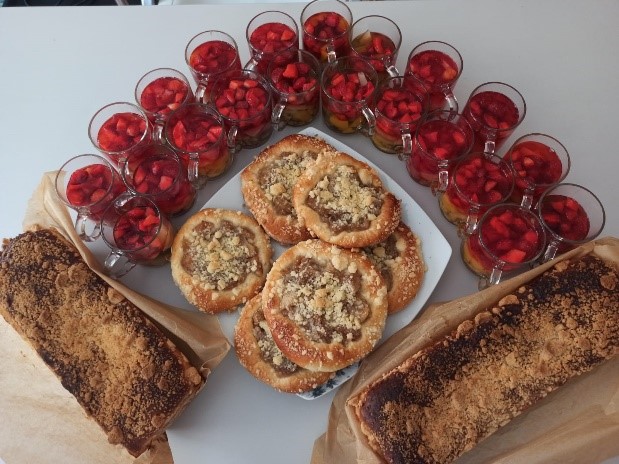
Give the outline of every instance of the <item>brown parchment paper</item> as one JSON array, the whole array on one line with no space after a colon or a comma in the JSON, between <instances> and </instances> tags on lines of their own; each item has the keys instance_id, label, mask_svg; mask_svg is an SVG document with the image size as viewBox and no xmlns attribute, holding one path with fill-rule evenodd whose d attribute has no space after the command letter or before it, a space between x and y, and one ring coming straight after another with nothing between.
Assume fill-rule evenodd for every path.
<instances>
[{"instance_id":1,"label":"brown parchment paper","mask_svg":"<svg viewBox=\"0 0 619 464\"><path fill-rule=\"evenodd\" d=\"M551 463L576 464L598 463L619 454L619 357L605 363L589 373L572 380L483 441L455 462L462 464L500 463L519 464ZM459 325L557 262L570 257L593 253L619 267L619 240L615 238L604 238L586 244L534 269L505 281L498 285L444 304L428 307L420 316L387 340L365 359L354 377L339 388L330 408L327 431L314 442L311 464L378 464L382 462L370 448L356 422L352 408L346 405L346 401L372 382L424 347L449 333Z\"/></svg>"},{"instance_id":2,"label":"brown parchment paper","mask_svg":"<svg viewBox=\"0 0 619 464\"><path fill-rule=\"evenodd\" d=\"M88 464L171 464L173 460L167 438L164 433L151 449L136 459L121 446L108 444L106 435L96 422L88 418L73 396L64 389L58 380L27 342L20 337L4 319L0 316L0 457L8 464L39 463ZM54 187L55 171L45 174L29 202L23 223L24 230L39 228L56 228L75 245L88 265L113 287L144 311L181 350L206 379L214 368L221 362L230 349L230 345L220 327L217 317L168 305L136 292L102 273L102 267L75 232L73 220L66 207L57 197Z\"/></svg>"}]
</instances>

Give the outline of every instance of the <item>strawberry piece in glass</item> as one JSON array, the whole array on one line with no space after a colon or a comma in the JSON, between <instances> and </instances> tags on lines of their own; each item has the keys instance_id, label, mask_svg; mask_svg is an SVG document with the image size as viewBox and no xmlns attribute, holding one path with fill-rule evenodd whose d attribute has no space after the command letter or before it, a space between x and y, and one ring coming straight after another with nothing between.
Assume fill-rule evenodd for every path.
<instances>
[{"instance_id":1,"label":"strawberry piece in glass","mask_svg":"<svg viewBox=\"0 0 619 464\"><path fill-rule=\"evenodd\" d=\"M516 183L511 199L517 203L521 203L526 207L534 206L543 192L562 181L568 174L570 167L570 158L567 150L557 139L545 134L534 133L519 137L503 157L510 163L516 174Z\"/></svg>"},{"instance_id":2,"label":"strawberry piece in glass","mask_svg":"<svg viewBox=\"0 0 619 464\"><path fill-rule=\"evenodd\" d=\"M223 120L213 108L197 103L193 103L184 106L171 114L166 124L164 132L167 143L173 148L180 158L188 174L189 181L197 188L203 187L208 179L213 179L225 173L232 163L232 155L227 145Z\"/></svg>"},{"instance_id":3,"label":"strawberry piece in glass","mask_svg":"<svg viewBox=\"0 0 619 464\"><path fill-rule=\"evenodd\" d=\"M276 53L283 51L295 52L299 47L298 27L295 20L286 13L279 11L266 11L255 16L247 26L246 35L250 53L250 60L245 67L266 76L268 66Z\"/></svg>"},{"instance_id":4,"label":"strawberry piece in glass","mask_svg":"<svg viewBox=\"0 0 619 464\"><path fill-rule=\"evenodd\" d=\"M495 153L523 120L526 112L526 105L523 97L516 89L506 84L495 82L490 82L478 86L471 94L464 109L463 114L473 129L475 142L472 150L489 153Z\"/></svg>"},{"instance_id":5,"label":"strawberry piece in glass","mask_svg":"<svg viewBox=\"0 0 619 464\"><path fill-rule=\"evenodd\" d=\"M272 102L270 88L266 80L256 73L249 70L243 70L219 79L213 87L211 99L215 107L224 120L226 131L228 135L228 145L234 154L242 148L254 148L266 143L272 133L273 129L271 122Z\"/></svg>"},{"instance_id":6,"label":"strawberry piece in glass","mask_svg":"<svg viewBox=\"0 0 619 464\"><path fill-rule=\"evenodd\" d=\"M320 65L313 55L298 49L295 53L283 52L277 54L269 65L267 75L274 95L274 104L272 120L279 131L287 125L294 126L300 126L308 124L316 118L320 105L320 86L319 81Z\"/></svg>"},{"instance_id":7,"label":"strawberry piece in glass","mask_svg":"<svg viewBox=\"0 0 619 464\"><path fill-rule=\"evenodd\" d=\"M477 224L478 218L491 207L508 199L512 191L514 183L514 175L508 163L496 155L489 155L481 153L472 153L461 159L453 168L447 189L439 196L439 205L442 213L448 221L458 226L461 232L468 234L473 232Z\"/></svg>"},{"instance_id":8,"label":"strawberry piece in glass","mask_svg":"<svg viewBox=\"0 0 619 464\"><path fill-rule=\"evenodd\" d=\"M352 13L346 4L339 0L314 0L305 6L301 15L301 23L303 31L302 39L303 49L311 53L322 63L333 63L336 59L349 55L350 46L348 34L352 23Z\"/></svg>"},{"instance_id":9,"label":"strawberry piece in glass","mask_svg":"<svg viewBox=\"0 0 619 464\"><path fill-rule=\"evenodd\" d=\"M396 61L402 38L401 32L398 26L391 20L383 16L375 15L371 15L359 19L352 24L350 35L352 37L351 44L351 54L363 57L369 61L377 72L379 82L390 77L396 77L399 73L395 66Z\"/></svg>"},{"instance_id":10,"label":"strawberry piece in glass","mask_svg":"<svg viewBox=\"0 0 619 464\"><path fill-rule=\"evenodd\" d=\"M473 272L481 277L480 287L496 284L500 281L503 272L509 272L524 268L535 261L544 250L546 237L543 225L537 215L522 206L513 204L499 204L490 208L480 219L477 229L471 234L466 236L462 242L461 253L464 264Z\"/></svg>"}]
</instances>

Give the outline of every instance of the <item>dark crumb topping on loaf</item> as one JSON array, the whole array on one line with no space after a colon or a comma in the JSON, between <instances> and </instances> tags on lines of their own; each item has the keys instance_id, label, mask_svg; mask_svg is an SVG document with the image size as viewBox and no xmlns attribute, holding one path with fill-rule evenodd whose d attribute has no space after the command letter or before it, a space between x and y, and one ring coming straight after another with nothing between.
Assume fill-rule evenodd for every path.
<instances>
[{"instance_id":1,"label":"dark crumb topping on loaf","mask_svg":"<svg viewBox=\"0 0 619 464\"><path fill-rule=\"evenodd\" d=\"M28 341L60 379L63 385L106 432L111 443L123 444L134 457L144 451L150 442L171 420L195 393L202 382L202 377L161 331L148 320L140 310L89 269L76 250L60 236L49 230L24 233L6 243L0 258L0 313Z\"/></svg>"},{"instance_id":2,"label":"dark crumb topping on loaf","mask_svg":"<svg viewBox=\"0 0 619 464\"><path fill-rule=\"evenodd\" d=\"M419 352L369 387L359 398L353 399L361 425L372 447L390 463L449 463L532 405L568 381L619 354L619 278L616 270L600 259L590 255L570 262L563 262L503 299L494 307L461 324L454 333L432 346Z\"/></svg>"}]
</instances>

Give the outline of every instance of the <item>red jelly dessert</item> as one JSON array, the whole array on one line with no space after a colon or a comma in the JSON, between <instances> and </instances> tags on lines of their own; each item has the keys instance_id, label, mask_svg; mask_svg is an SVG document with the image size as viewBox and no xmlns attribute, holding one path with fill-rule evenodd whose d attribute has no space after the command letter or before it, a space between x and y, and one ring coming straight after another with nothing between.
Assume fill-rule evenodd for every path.
<instances>
[{"instance_id":1,"label":"red jelly dessert","mask_svg":"<svg viewBox=\"0 0 619 464\"><path fill-rule=\"evenodd\" d=\"M149 113L156 115L154 116L164 117L176 109L187 100L190 90L186 83L179 79L174 77L161 77L156 79L145 87L140 97L140 104L143 109Z\"/></svg>"},{"instance_id":2,"label":"red jelly dessert","mask_svg":"<svg viewBox=\"0 0 619 464\"><path fill-rule=\"evenodd\" d=\"M172 115L167 127L166 138L179 155L186 169L188 169L194 154L197 156L198 168L197 177L202 178L214 178L224 173L229 166L232 158L226 142L223 126L215 116L199 109L193 110L193 105L188 105L186 111L177 112Z\"/></svg>"},{"instance_id":3,"label":"red jelly dessert","mask_svg":"<svg viewBox=\"0 0 619 464\"><path fill-rule=\"evenodd\" d=\"M276 91L277 103L281 103L285 106L281 115L280 120L291 126L298 126L307 124L315 118L319 109L319 86L317 72L310 64L299 61L285 63L280 66L272 67L269 78L272 85Z\"/></svg>"},{"instance_id":4,"label":"red jelly dessert","mask_svg":"<svg viewBox=\"0 0 619 464\"><path fill-rule=\"evenodd\" d=\"M549 186L559 182L563 174L563 165L556 151L545 144L537 141L528 140L514 145L504 157L506 160L511 162L516 174L516 179L514 191L511 198L515 202L520 202L525 192L532 195L534 203L539 197Z\"/></svg>"},{"instance_id":5,"label":"red jelly dessert","mask_svg":"<svg viewBox=\"0 0 619 464\"><path fill-rule=\"evenodd\" d=\"M375 108L376 128L371 140L377 148L386 153L403 153L403 143L402 136L403 132L414 133L417 123L421 120L427 103L425 95L414 92L403 86L386 88L379 93L378 100Z\"/></svg>"},{"instance_id":6,"label":"red jelly dessert","mask_svg":"<svg viewBox=\"0 0 619 464\"><path fill-rule=\"evenodd\" d=\"M351 42L351 47L361 56L369 60L372 65L379 75L379 80L388 77L385 62L388 66L395 63L397 49L396 45L391 38L386 35L378 32L367 31L354 38Z\"/></svg>"},{"instance_id":7,"label":"red jelly dessert","mask_svg":"<svg viewBox=\"0 0 619 464\"><path fill-rule=\"evenodd\" d=\"M322 62L328 62L328 48L330 44L337 57L342 57L347 55L349 50L349 42L347 33L350 26L349 22L341 14L334 12L319 12L310 16L303 24L303 47Z\"/></svg>"},{"instance_id":8,"label":"red jelly dessert","mask_svg":"<svg viewBox=\"0 0 619 464\"><path fill-rule=\"evenodd\" d=\"M213 90L212 99L218 112L224 117L228 126L238 126L237 141L241 146L248 148L256 147L267 141L272 132L271 117L271 100L269 90L264 83L255 78L248 77L234 78L218 81Z\"/></svg>"},{"instance_id":9,"label":"red jelly dessert","mask_svg":"<svg viewBox=\"0 0 619 464\"><path fill-rule=\"evenodd\" d=\"M461 160L454 168L448 188L439 199L439 206L446 219L454 224L464 225L469 217L474 220L492 206L506 200L511 193L514 182L514 176L509 164L495 155L489 157L481 153L474 153Z\"/></svg>"},{"instance_id":10,"label":"red jelly dessert","mask_svg":"<svg viewBox=\"0 0 619 464\"><path fill-rule=\"evenodd\" d=\"M426 50L418 53L411 57L408 64L408 72L418 78L426 85L429 90L430 98L430 110L434 110L443 108L446 102L444 90L447 86L453 88L458 77L460 71L455 61L447 54L438 50Z\"/></svg>"},{"instance_id":11,"label":"red jelly dessert","mask_svg":"<svg viewBox=\"0 0 619 464\"><path fill-rule=\"evenodd\" d=\"M214 40L203 43L194 49L189 58L189 65L196 71L206 74L210 74L219 73L231 69L236 60L240 64L237 50L229 43L219 40Z\"/></svg>"},{"instance_id":12,"label":"red jelly dessert","mask_svg":"<svg viewBox=\"0 0 619 464\"><path fill-rule=\"evenodd\" d=\"M560 238L575 242L579 242L586 239L590 230L590 223L588 215L580 203L574 199L564 195L552 194L546 196L540 206L540 214L547 227Z\"/></svg>"},{"instance_id":13,"label":"red jelly dessert","mask_svg":"<svg viewBox=\"0 0 619 464\"><path fill-rule=\"evenodd\" d=\"M108 153L122 153L131 149L145 139L145 134L147 130L147 122L141 115L134 113L124 112L115 114L103 123L98 132L97 137L97 143L100 149Z\"/></svg>"},{"instance_id":14,"label":"red jelly dessert","mask_svg":"<svg viewBox=\"0 0 619 464\"><path fill-rule=\"evenodd\" d=\"M361 105L370 99L375 89L375 85L371 78L363 71L349 71L336 72L325 81L323 88L325 96L323 100L323 115L326 125L336 131L343 133L354 133L363 125L364 116L361 110Z\"/></svg>"},{"instance_id":15,"label":"red jelly dessert","mask_svg":"<svg viewBox=\"0 0 619 464\"><path fill-rule=\"evenodd\" d=\"M164 252L170 249L174 234L172 226L166 218L161 216L154 208L147 206L135 206L121 215L117 220L113 229L113 236L116 247L128 253L131 260L140 262L144 264L154 264L162 258Z\"/></svg>"},{"instance_id":16,"label":"red jelly dessert","mask_svg":"<svg viewBox=\"0 0 619 464\"><path fill-rule=\"evenodd\" d=\"M165 153L160 153L155 150L151 149L129 159L124 171L124 177L130 189L139 194L149 196L157 205L163 214L170 215L179 215L190 209L193 204L196 193L194 188L188 181L186 171L178 159Z\"/></svg>"},{"instance_id":17,"label":"red jelly dessert","mask_svg":"<svg viewBox=\"0 0 619 464\"><path fill-rule=\"evenodd\" d=\"M89 215L92 219L99 219L102 212L122 193L126 190L125 186L120 177L115 173L111 171L109 167L102 164L93 164L77 169L71 174L66 187L66 197L69 203L75 207L88 207Z\"/></svg>"},{"instance_id":18,"label":"red jelly dessert","mask_svg":"<svg viewBox=\"0 0 619 464\"><path fill-rule=\"evenodd\" d=\"M249 40L252 51L253 58L257 60L257 66L256 70L261 74L265 74L270 60L274 54L280 51L288 49L298 49L298 40L297 33L289 26L285 24L277 22L270 22L258 26L251 34Z\"/></svg>"},{"instance_id":19,"label":"red jelly dessert","mask_svg":"<svg viewBox=\"0 0 619 464\"><path fill-rule=\"evenodd\" d=\"M437 182L439 171L454 163L457 159L469 153L472 142L472 137L466 126L442 119L435 119L422 123L417 129L413 143L413 151L406 164L410 176L417 182L423 185L429 186Z\"/></svg>"},{"instance_id":20,"label":"red jelly dessert","mask_svg":"<svg viewBox=\"0 0 619 464\"><path fill-rule=\"evenodd\" d=\"M494 142L495 150L499 148L507 137L511 134L520 121L520 114L518 109L514 102L508 97L502 93L493 91L485 91L474 95L470 98L463 112L463 114L471 126L475 134L474 141L473 151L485 151L485 144L488 139L490 134L496 134Z\"/></svg>"},{"instance_id":21,"label":"red jelly dessert","mask_svg":"<svg viewBox=\"0 0 619 464\"><path fill-rule=\"evenodd\" d=\"M530 211L514 205L498 205L489 210L482 219L476 231L465 238L462 244L462 257L465 264L475 273L481 276L488 276L495 265L503 265L502 270L507 271L514 270L535 259L539 256L545 244L545 235L538 218Z\"/></svg>"}]
</instances>

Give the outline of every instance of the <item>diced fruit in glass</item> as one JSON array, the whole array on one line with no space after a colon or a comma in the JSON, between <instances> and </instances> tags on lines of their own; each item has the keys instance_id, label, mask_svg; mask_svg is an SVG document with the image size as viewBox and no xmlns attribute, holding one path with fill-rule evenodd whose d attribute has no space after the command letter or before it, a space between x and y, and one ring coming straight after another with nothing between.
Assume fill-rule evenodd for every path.
<instances>
[{"instance_id":1,"label":"diced fruit in glass","mask_svg":"<svg viewBox=\"0 0 619 464\"><path fill-rule=\"evenodd\" d=\"M114 240L118 248L128 252L132 260L145 264L153 264L157 261L161 261L165 252L169 252L174 236L174 232L171 224L166 218L157 214L156 210L148 206L136 206L121 215L117 220L114 226L113 233Z\"/></svg>"},{"instance_id":2,"label":"diced fruit in glass","mask_svg":"<svg viewBox=\"0 0 619 464\"><path fill-rule=\"evenodd\" d=\"M70 176L66 188L66 197L69 203L76 207L88 207L91 217L97 218L99 214L105 210L118 195L125 191L125 186L119 176L112 173L108 167L102 164L92 164L76 170Z\"/></svg>"},{"instance_id":3,"label":"diced fruit in glass","mask_svg":"<svg viewBox=\"0 0 619 464\"><path fill-rule=\"evenodd\" d=\"M303 45L304 49L311 53L322 62L326 62L328 57L327 46L330 42L336 54L339 57L347 55L349 47L347 32L350 26L349 22L341 15L335 12L319 12L309 17L303 25Z\"/></svg>"},{"instance_id":4,"label":"diced fruit in glass","mask_svg":"<svg viewBox=\"0 0 619 464\"><path fill-rule=\"evenodd\" d=\"M337 72L332 76L328 80L323 90L328 97L323 100L323 111L326 123L334 130L345 133L351 133L356 131L362 123L363 117L359 103L364 101L369 100L374 91L375 87L373 83L364 72L347 71L345 72Z\"/></svg>"},{"instance_id":5,"label":"diced fruit in glass","mask_svg":"<svg viewBox=\"0 0 619 464\"><path fill-rule=\"evenodd\" d=\"M163 117L180 107L188 98L190 90L186 83L175 77L161 77L156 79L145 87L140 97L140 105L146 111Z\"/></svg>"},{"instance_id":6,"label":"diced fruit in glass","mask_svg":"<svg viewBox=\"0 0 619 464\"><path fill-rule=\"evenodd\" d=\"M273 68L271 72L270 78L272 85L276 91L276 96L279 100L282 94L285 95L285 107L281 117L288 125L297 126L307 124L315 118L319 109L319 88L318 77L310 65L304 62L290 62Z\"/></svg>"},{"instance_id":7,"label":"diced fruit in glass","mask_svg":"<svg viewBox=\"0 0 619 464\"><path fill-rule=\"evenodd\" d=\"M460 71L455 61L447 54L438 50L426 50L415 54L411 58L408 64L408 72L422 81L429 88L431 110L440 109L444 107L446 101L443 89L448 86L453 90Z\"/></svg>"},{"instance_id":8,"label":"diced fruit in glass","mask_svg":"<svg viewBox=\"0 0 619 464\"><path fill-rule=\"evenodd\" d=\"M126 112L122 113L116 113L103 123L98 132L97 137L97 143L102 150L108 152L122 152L130 149L143 140L144 135L147 129L147 121L142 117L135 113Z\"/></svg>"},{"instance_id":9,"label":"diced fruit in glass","mask_svg":"<svg viewBox=\"0 0 619 464\"><path fill-rule=\"evenodd\" d=\"M376 71L380 74L386 75L386 70L385 63L391 64L395 62L396 46L392 39L386 35L379 32L366 31L354 38L351 42L352 48L360 55L368 59Z\"/></svg>"},{"instance_id":10,"label":"diced fruit in glass","mask_svg":"<svg viewBox=\"0 0 619 464\"><path fill-rule=\"evenodd\" d=\"M553 194L545 196L543 203L540 206L541 216L548 228L561 238L577 242L585 240L589 233L590 227L589 217L581 204L574 199L564 195Z\"/></svg>"},{"instance_id":11,"label":"diced fruit in glass","mask_svg":"<svg viewBox=\"0 0 619 464\"><path fill-rule=\"evenodd\" d=\"M208 74L219 73L232 67L233 64L236 60L240 64L237 50L229 43L219 40L212 40L201 44L192 51L189 61L190 66L197 72Z\"/></svg>"}]
</instances>

